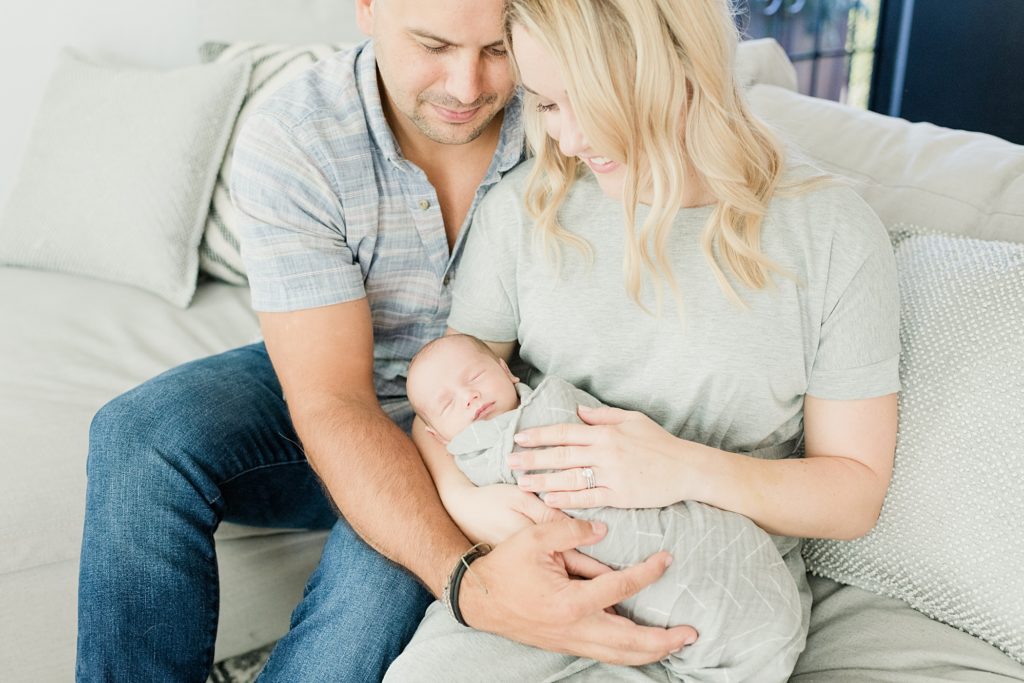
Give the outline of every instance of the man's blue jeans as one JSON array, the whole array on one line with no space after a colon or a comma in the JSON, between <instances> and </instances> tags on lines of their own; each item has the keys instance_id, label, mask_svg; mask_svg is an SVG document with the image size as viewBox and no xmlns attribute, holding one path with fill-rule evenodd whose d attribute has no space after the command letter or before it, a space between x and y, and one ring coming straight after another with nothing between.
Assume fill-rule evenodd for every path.
<instances>
[{"instance_id":1,"label":"man's blue jeans","mask_svg":"<svg viewBox=\"0 0 1024 683\"><path fill-rule=\"evenodd\" d=\"M332 528L321 561L292 617L291 629L275 648L260 679L269 681L364 682L378 680L411 637L431 597L410 573L372 550L336 514L302 452L264 345L255 344L180 366L109 402L94 418L90 432L87 499L79 585L78 681L92 683L103 681L205 681L212 664L219 605L218 580L213 534L221 520L269 527Z\"/></svg>"}]
</instances>

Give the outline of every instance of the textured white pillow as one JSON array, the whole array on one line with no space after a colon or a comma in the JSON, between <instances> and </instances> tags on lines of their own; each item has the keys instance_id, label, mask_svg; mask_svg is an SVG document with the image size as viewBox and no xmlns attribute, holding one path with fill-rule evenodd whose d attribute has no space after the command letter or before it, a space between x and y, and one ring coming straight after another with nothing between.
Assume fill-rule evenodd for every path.
<instances>
[{"instance_id":1,"label":"textured white pillow","mask_svg":"<svg viewBox=\"0 0 1024 683\"><path fill-rule=\"evenodd\" d=\"M250 65L246 62L205 65L166 70L98 65L64 51L43 99L17 183L0 222L0 263L89 276L144 288L183 308L189 304L195 289L198 271L198 249L216 175L224 154L235 117L244 97Z\"/></svg>"},{"instance_id":2,"label":"textured white pillow","mask_svg":"<svg viewBox=\"0 0 1024 683\"><path fill-rule=\"evenodd\" d=\"M810 540L803 545L807 566L813 573L904 601L925 614L982 638L1024 664L1024 245L941 234L899 227L893 233L901 300L900 414L894 474L878 523L870 534L852 541Z\"/></svg>"},{"instance_id":3,"label":"textured white pillow","mask_svg":"<svg viewBox=\"0 0 1024 683\"><path fill-rule=\"evenodd\" d=\"M199 249L201 270L231 284L246 284L247 280L239 248L238 233L239 226L238 215L229 195L230 174L235 141L245 119L278 89L320 60L336 53L346 46L323 44L289 45L242 42L233 44L207 43L200 48L201 59L218 63L251 62L252 68L247 95L237 119L223 164L217 179L202 242Z\"/></svg>"}]
</instances>

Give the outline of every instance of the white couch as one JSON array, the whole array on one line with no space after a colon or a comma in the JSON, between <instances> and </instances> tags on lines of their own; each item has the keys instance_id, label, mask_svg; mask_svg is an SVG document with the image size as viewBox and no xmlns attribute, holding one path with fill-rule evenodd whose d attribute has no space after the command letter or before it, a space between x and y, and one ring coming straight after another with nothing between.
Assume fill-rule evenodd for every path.
<instances>
[{"instance_id":1,"label":"white couch","mask_svg":"<svg viewBox=\"0 0 1024 683\"><path fill-rule=\"evenodd\" d=\"M245 288L212 281L202 282L189 308L181 310L149 292L100 279L0 265L0 549L0 679L8 681L64 681L72 678L75 636L77 567L82 525L88 426L93 413L109 399L169 367L251 341L258 331ZM771 45L752 48L741 67L743 79L754 84L751 95L755 108L826 167L852 177L887 224L913 223L941 230L1024 243L1024 149L993 138L906 123L795 95L793 69ZM891 671L871 680L933 680L1024 681L1024 667L985 642L905 608L900 602L817 578L813 583L822 607L809 641L833 672L794 678L801 681L864 680L846 645L862 629L872 629L880 669L886 669L888 643L907 634L886 633L886 628L913 629L925 642L959 653L960 673L931 669L927 656L911 671ZM216 536L221 572L222 605L217 658L241 653L279 637L319 555L324 533L270 531L225 525ZM206 31L204 38L298 41L314 37L293 31L295 13L260 2L262 14L242 31L221 17L222 36ZM290 7L317 8L318 23L347 18L331 16L330 3L299 0ZM337 40L351 40L352 26L338 31Z\"/></svg>"}]
</instances>

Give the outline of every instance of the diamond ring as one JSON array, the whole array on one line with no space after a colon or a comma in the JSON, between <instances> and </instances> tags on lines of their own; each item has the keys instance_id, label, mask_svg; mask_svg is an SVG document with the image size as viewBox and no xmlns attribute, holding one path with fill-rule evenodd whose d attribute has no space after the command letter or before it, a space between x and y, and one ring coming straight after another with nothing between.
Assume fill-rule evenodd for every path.
<instances>
[{"instance_id":1,"label":"diamond ring","mask_svg":"<svg viewBox=\"0 0 1024 683\"><path fill-rule=\"evenodd\" d=\"M586 489L594 489L597 485L596 480L593 469L590 467L586 467L582 469L582 474L586 482Z\"/></svg>"}]
</instances>

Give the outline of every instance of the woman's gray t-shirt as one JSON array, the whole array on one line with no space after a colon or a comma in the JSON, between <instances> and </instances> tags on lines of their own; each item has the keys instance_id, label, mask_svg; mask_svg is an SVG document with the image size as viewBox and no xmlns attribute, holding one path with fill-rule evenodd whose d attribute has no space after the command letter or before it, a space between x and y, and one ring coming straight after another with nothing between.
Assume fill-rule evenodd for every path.
<instances>
[{"instance_id":1,"label":"woman's gray t-shirt","mask_svg":"<svg viewBox=\"0 0 1024 683\"><path fill-rule=\"evenodd\" d=\"M737 306L720 288L701 250L701 236L712 207L680 210L668 240L667 255L681 293L682 315L669 288L663 288L661 315L644 312L626 292L623 263L625 233L622 204L605 196L589 172L576 181L558 216L561 227L588 241L594 253L590 261L570 245L562 245L559 269L536 239L522 197L530 160L511 172L489 192L477 211L455 279L450 328L490 341L519 341L521 359L534 370L526 380L534 387L545 375L558 375L607 404L643 412L678 437L728 451L747 452L777 446L796 446L802 433L803 397L808 394L825 399L848 400L880 396L898 391L899 307L894 257L887 233L874 212L847 186L830 184L771 201L762 229L762 252L795 276L796 281L773 275L773 286L753 292L725 273L749 308ZM657 309L649 275L641 298L650 311ZM638 221L647 215L647 207L640 206Z\"/></svg>"}]
</instances>

